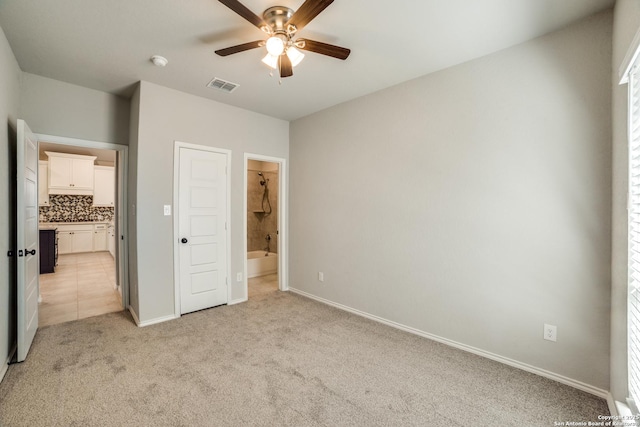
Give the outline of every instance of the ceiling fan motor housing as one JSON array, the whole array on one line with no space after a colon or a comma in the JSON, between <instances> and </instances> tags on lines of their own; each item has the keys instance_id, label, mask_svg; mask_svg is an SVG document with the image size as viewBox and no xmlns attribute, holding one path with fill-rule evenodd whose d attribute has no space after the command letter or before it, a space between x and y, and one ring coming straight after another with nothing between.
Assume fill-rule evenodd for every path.
<instances>
[{"instance_id":1,"label":"ceiling fan motor housing","mask_svg":"<svg viewBox=\"0 0 640 427\"><path fill-rule=\"evenodd\" d=\"M286 23L290 20L294 13L292 9L282 6L276 6L268 8L264 11L263 16L264 21L268 24L271 29L273 33L281 32L288 33L288 32L284 27Z\"/></svg>"}]
</instances>

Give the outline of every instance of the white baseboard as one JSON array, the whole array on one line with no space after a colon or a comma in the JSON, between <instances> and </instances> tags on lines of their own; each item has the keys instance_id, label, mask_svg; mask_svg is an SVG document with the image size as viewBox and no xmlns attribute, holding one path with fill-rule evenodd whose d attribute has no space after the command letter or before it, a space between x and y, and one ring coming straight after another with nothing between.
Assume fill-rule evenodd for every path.
<instances>
[{"instance_id":1,"label":"white baseboard","mask_svg":"<svg viewBox=\"0 0 640 427\"><path fill-rule=\"evenodd\" d=\"M9 364L13 357L17 348L15 345L14 345L7 358L5 362L0 368L0 381L1 383L4 378L5 374L7 373Z\"/></svg>"},{"instance_id":2,"label":"white baseboard","mask_svg":"<svg viewBox=\"0 0 640 427\"><path fill-rule=\"evenodd\" d=\"M294 288L290 288L289 291L337 308L404 331L451 346L513 367L544 377L589 393L607 400L610 393L606 390L598 388L580 381L512 359L448 339L371 314L328 300Z\"/></svg>"},{"instance_id":3,"label":"white baseboard","mask_svg":"<svg viewBox=\"0 0 640 427\"><path fill-rule=\"evenodd\" d=\"M179 318L180 316L171 315L153 319L145 321L140 321L137 315L130 305L128 308L132 316L134 321L138 327L144 327L152 325Z\"/></svg>"},{"instance_id":4,"label":"white baseboard","mask_svg":"<svg viewBox=\"0 0 640 427\"><path fill-rule=\"evenodd\" d=\"M606 397L607 404L611 415L617 418L620 414L618 410L618 408L612 394L609 392Z\"/></svg>"},{"instance_id":5,"label":"white baseboard","mask_svg":"<svg viewBox=\"0 0 640 427\"><path fill-rule=\"evenodd\" d=\"M607 397L607 402L610 412L613 421L614 421L613 425L626 426L624 427L638 426L636 418L637 414L627 402L616 401L610 392Z\"/></svg>"},{"instance_id":6,"label":"white baseboard","mask_svg":"<svg viewBox=\"0 0 640 427\"><path fill-rule=\"evenodd\" d=\"M246 302L248 301L248 298L243 298L239 299L236 299L228 302L227 305L233 305Z\"/></svg>"},{"instance_id":7,"label":"white baseboard","mask_svg":"<svg viewBox=\"0 0 640 427\"><path fill-rule=\"evenodd\" d=\"M128 306L128 310L130 313L133 319L137 326L140 326L140 322L137 316L137 315L131 306Z\"/></svg>"}]
</instances>

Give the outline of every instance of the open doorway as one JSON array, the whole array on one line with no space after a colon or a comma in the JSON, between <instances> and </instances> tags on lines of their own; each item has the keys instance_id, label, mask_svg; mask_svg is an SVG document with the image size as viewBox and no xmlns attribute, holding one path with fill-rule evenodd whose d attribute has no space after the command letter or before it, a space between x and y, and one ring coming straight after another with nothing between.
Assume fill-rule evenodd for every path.
<instances>
[{"instance_id":1,"label":"open doorway","mask_svg":"<svg viewBox=\"0 0 640 427\"><path fill-rule=\"evenodd\" d=\"M283 223L284 191L283 170L284 160L255 155L247 155L245 156L246 176L245 174L246 192L245 204L246 208L246 226L245 230L246 244L246 256L245 273L247 280L247 299L284 289L285 284L283 271L285 247L282 237Z\"/></svg>"},{"instance_id":2,"label":"open doorway","mask_svg":"<svg viewBox=\"0 0 640 427\"><path fill-rule=\"evenodd\" d=\"M122 258L121 231L124 227L121 210L123 170L126 149L118 149L116 145L54 137L39 136L39 156L38 190L40 242L40 293L38 314L40 327L122 310L127 304L126 298Z\"/></svg>"}]
</instances>

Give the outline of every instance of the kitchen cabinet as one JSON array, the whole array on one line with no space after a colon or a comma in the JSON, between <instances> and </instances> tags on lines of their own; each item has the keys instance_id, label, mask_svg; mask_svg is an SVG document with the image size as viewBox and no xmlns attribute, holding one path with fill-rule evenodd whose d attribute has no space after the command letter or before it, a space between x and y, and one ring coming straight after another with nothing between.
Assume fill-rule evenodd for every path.
<instances>
[{"instance_id":1,"label":"kitchen cabinet","mask_svg":"<svg viewBox=\"0 0 640 427\"><path fill-rule=\"evenodd\" d=\"M57 255L56 250L56 229L39 230L40 268L40 274L50 273L54 273Z\"/></svg>"},{"instance_id":2,"label":"kitchen cabinet","mask_svg":"<svg viewBox=\"0 0 640 427\"><path fill-rule=\"evenodd\" d=\"M63 254L87 252L92 252L94 247L94 225L90 224L66 224L58 226L58 253Z\"/></svg>"},{"instance_id":3,"label":"kitchen cabinet","mask_svg":"<svg viewBox=\"0 0 640 427\"><path fill-rule=\"evenodd\" d=\"M107 240L107 229L106 224L96 224L94 226L93 247L93 251L105 251L108 249Z\"/></svg>"},{"instance_id":4,"label":"kitchen cabinet","mask_svg":"<svg viewBox=\"0 0 640 427\"><path fill-rule=\"evenodd\" d=\"M66 254L86 252L106 251L109 250L109 236L108 225L105 223L45 223L41 225L41 229L49 227L53 227L57 229L58 249L58 254Z\"/></svg>"},{"instance_id":5,"label":"kitchen cabinet","mask_svg":"<svg viewBox=\"0 0 640 427\"><path fill-rule=\"evenodd\" d=\"M116 244L115 231L115 227L111 224L107 229L108 249L113 258L115 259L115 248Z\"/></svg>"},{"instance_id":6,"label":"kitchen cabinet","mask_svg":"<svg viewBox=\"0 0 640 427\"><path fill-rule=\"evenodd\" d=\"M48 161L39 161L38 170L38 198L39 206L49 206L48 180Z\"/></svg>"},{"instance_id":7,"label":"kitchen cabinet","mask_svg":"<svg viewBox=\"0 0 640 427\"><path fill-rule=\"evenodd\" d=\"M94 166L95 156L87 156L61 153L47 152L48 159L48 184L49 194L89 195L93 195L94 185Z\"/></svg>"},{"instance_id":8,"label":"kitchen cabinet","mask_svg":"<svg viewBox=\"0 0 640 427\"><path fill-rule=\"evenodd\" d=\"M93 206L108 206L113 207L115 199L115 174L114 167L110 166L94 166L94 189Z\"/></svg>"}]
</instances>

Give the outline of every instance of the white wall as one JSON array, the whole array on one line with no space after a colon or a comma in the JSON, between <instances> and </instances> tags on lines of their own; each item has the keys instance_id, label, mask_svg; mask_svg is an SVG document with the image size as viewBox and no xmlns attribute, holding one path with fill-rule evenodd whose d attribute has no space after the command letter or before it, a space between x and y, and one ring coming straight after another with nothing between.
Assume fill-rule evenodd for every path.
<instances>
[{"instance_id":1,"label":"white wall","mask_svg":"<svg viewBox=\"0 0 640 427\"><path fill-rule=\"evenodd\" d=\"M20 93L21 105L20 113L22 118L26 120L32 130L37 133L127 145L129 136L129 100L103 92L23 72L23 82Z\"/></svg>"},{"instance_id":2,"label":"white wall","mask_svg":"<svg viewBox=\"0 0 640 427\"><path fill-rule=\"evenodd\" d=\"M612 224L612 294L611 317L611 392L615 400L624 402L628 394L627 385L627 329L626 325L627 315L627 212L626 208L628 181L627 106L627 85L619 85L619 69L633 38L640 27L640 3L636 0L616 0L614 15L612 78L612 115L613 149Z\"/></svg>"},{"instance_id":3,"label":"white wall","mask_svg":"<svg viewBox=\"0 0 640 427\"><path fill-rule=\"evenodd\" d=\"M16 296L15 289L15 258L6 257L8 250L15 250L15 214L14 210L15 202L15 131L19 108L20 69L3 31L0 27L0 248L0 323L0 381L8 367L5 363L16 342L15 303Z\"/></svg>"},{"instance_id":4,"label":"white wall","mask_svg":"<svg viewBox=\"0 0 640 427\"><path fill-rule=\"evenodd\" d=\"M244 261L243 200L244 152L287 158L289 145L288 122L272 118L146 82L140 82L140 109L137 148L137 207L136 211L139 318L142 323L174 315L173 218L163 215L163 205L173 203L173 159L174 141L178 141L232 150L231 181L231 263L230 280L232 284L232 300L239 300L246 297L243 283L235 281L236 273L243 271Z\"/></svg>"},{"instance_id":5,"label":"white wall","mask_svg":"<svg viewBox=\"0 0 640 427\"><path fill-rule=\"evenodd\" d=\"M580 381L606 391L609 386L609 341L611 202L611 48L612 12L606 12L547 36L293 121L290 131L290 287L469 346ZM558 325L558 340L556 344L542 339L543 322ZM317 281L317 271L324 271L324 282Z\"/></svg>"}]
</instances>

